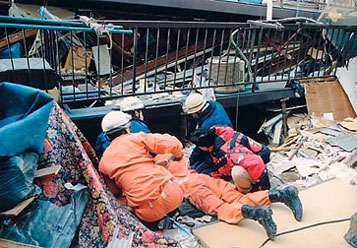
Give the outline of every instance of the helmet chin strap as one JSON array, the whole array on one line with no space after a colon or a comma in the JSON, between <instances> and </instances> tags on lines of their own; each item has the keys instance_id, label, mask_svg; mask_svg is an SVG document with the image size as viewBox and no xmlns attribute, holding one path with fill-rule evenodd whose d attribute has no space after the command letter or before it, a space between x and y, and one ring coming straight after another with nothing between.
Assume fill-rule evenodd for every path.
<instances>
[{"instance_id":1,"label":"helmet chin strap","mask_svg":"<svg viewBox=\"0 0 357 248\"><path fill-rule=\"evenodd\" d=\"M140 119L140 120L144 120L144 118L143 111L141 110L135 110L134 112L136 117Z\"/></svg>"}]
</instances>

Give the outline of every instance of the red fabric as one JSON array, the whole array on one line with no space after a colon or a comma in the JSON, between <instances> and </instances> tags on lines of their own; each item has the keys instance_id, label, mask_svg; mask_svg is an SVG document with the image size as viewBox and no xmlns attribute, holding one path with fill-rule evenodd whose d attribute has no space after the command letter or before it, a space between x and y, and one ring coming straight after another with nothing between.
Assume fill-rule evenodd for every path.
<instances>
[{"instance_id":1,"label":"red fabric","mask_svg":"<svg viewBox=\"0 0 357 248\"><path fill-rule=\"evenodd\" d=\"M265 168L265 166L264 162L260 156L254 154L250 154L243 157L239 164L241 166L247 170L252 180L256 181L257 180L261 177L264 172Z\"/></svg>"},{"instance_id":2,"label":"red fabric","mask_svg":"<svg viewBox=\"0 0 357 248\"><path fill-rule=\"evenodd\" d=\"M257 153L261 151L262 149L262 145L258 142L254 140L249 137L247 137L248 139L248 141L250 149L251 150L255 153Z\"/></svg>"},{"instance_id":3,"label":"red fabric","mask_svg":"<svg viewBox=\"0 0 357 248\"><path fill-rule=\"evenodd\" d=\"M230 127L226 126L215 126L215 134L221 138L226 142L230 140L234 137L235 133L234 129Z\"/></svg>"},{"instance_id":4,"label":"red fabric","mask_svg":"<svg viewBox=\"0 0 357 248\"><path fill-rule=\"evenodd\" d=\"M216 171L211 173L211 176L215 178L222 178L222 176L231 176L231 171L234 166L239 165L247 170L252 180L258 180L264 172L265 168L264 162L260 156L253 153L258 152L262 149L262 145L259 143L239 132L234 148L230 149L230 145L231 141L236 133L231 127L215 127L215 133L226 142L219 148L226 153L227 163ZM249 149L241 144L243 137L247 137ZM216 165L219 161L219 158L212 156L213 161Z\"/></svg>"}]
</instances>

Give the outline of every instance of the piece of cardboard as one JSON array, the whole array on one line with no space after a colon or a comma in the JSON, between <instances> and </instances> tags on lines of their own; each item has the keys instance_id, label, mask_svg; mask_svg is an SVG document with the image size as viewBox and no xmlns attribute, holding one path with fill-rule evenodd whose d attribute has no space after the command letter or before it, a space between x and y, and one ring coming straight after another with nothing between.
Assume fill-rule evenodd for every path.
<instances>
[{"instance_id":1,"label":"piece of cardboard","mask_svg":"<svg viewBox=\"0 0 357 248\"><path fill-rule=\"evenodd\" d=\"M352 59L351 59L348 64L348 69L347 67L343 67L337 68L336 73L336 75L344 90L349 98L350 101L356 113L357 113L357 72L356 74L357 68L357 59L356 57Z\"/></svg>"},{"instance_id":2,"label":"piece of cardboard","mask_svg":"<svg viewBox=\"0 0 357 248\"><path fill-rule=\"evenodd\" d=\"M74 70L80 70L84 69L88 70L88 68L89 68L92 56L92 51L90 50L86 50L86 54L84 53L84 49L80 47L73 47L73 58ZM72 70L72 52L71 49L68 53L64 67L64 69L68 70Z\"/></svg>"},{"instance_id":3,"label":"piece of cardboard","mask_svg":"<svg viewBox=\"0 0 357 248\"><path fill-rule=\"evenodd\" d=\"M301 222L296 222L290 210L281 203L272 203L273 216L278 228L278 233L284 231L293 229L324 221L348 218L357 211L357 185L351 185L346 182L339 179L333 179L307 189L300 192L300 197L302 201L304 209L304 214ZM230 225L223 222L219 222L198 228L193 231L194 235L199 239L204 246L208 248L259 247L267 238L265 231L261 225L254 221L250 220L245 220L237 225ZM274 241L270 241L263 247L268 248L274 247L285 248L317 247L332 248L341 247L352 248L343 238L349 227L349 221L345 221L340 223L323 225L276 237Z\"/></svg>"},{"instance_id":4,"label":"piece of cardboard","mask_svg":"<svg viewBox=\"0 0 357 248\"><path fill-rule=\"evenodd\" d=\"M341 121L345 118L350 117L354 118L356 115L350 102L345 92L341 86L338 80L334 80L323 82L319 82L305 83L305 95L309 114L313 114L321 118L325 113L333 113L334 120Z\"/></svg>"},{"instance_id":5,"label":"piece of cardboard","mask_svg":"<svg viewBox=\"0 0 357 248\"><path fill-rule=\"evenodd\" d=\"M93 46L92 49L94 59L96 68L99 75L106 75L110 74L111 66L111 60L108 48L107 49L107 45L101 45L99 46Z\"/></svg>"}]
</instances>

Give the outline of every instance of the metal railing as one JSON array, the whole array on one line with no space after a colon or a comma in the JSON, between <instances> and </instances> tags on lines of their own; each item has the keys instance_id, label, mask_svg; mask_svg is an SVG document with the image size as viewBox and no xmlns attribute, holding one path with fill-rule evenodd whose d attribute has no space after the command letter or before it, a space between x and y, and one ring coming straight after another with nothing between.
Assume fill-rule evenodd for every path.
<instances>
[{"instance_id":1,"label":"metal railing","mask_svg":"<svg viewBox=\"0 0 357 248\"><path fill-rule=\"evenodd\" d=\"M103 101L131 95L143 95L148 96L158 93L186 92L198 89L213 88L216 93L253 92L265 89L277 82L287 82L305 78L326 77L335 74L337 67L348 63L357 48L356 32L357 26L350 27L300 23L296 24L223 23L148 21L109 21L119 25L132 32L119 29L101 36L83 27L48 26L36 24L17 24L16 28L9 24L0 25L4 37L0 42L0 56L7 50L9 67L8 81L17 81L17 64L19 60L26 61L23 70L27 70L27 80L31 81L35 69L31 68L33 58L41 58L45 89L51 89L46 72L51 71L58 76L58 85L63 103L69 103L85 101ZM17 58L11 48L16 42L22 45L23 54Z\"/></svg>"}]
</instances>

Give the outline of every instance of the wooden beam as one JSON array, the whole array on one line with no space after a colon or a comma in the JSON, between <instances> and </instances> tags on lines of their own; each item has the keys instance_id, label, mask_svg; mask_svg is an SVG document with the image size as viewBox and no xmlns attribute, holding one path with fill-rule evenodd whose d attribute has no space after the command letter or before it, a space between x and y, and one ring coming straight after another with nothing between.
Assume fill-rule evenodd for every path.
<instances>
[{"instance_id":1,"label":"wooden beam","mask_svg":"<svg viewBox=\"0 0 357 248\"><path fill-rule=\"evenodd\" d=\"M147 73L154 70L166 64L175 63L176 58L177 56L177 60L184 58L204 50L204 41L198 42L196 48L194 43L187 48L187 54L186 51L186 47L183 47L177 51L172 51L167 54L162 55L162 56L157 58L157 62L154 58L146 63L136 67L136 76L137 80L140 75L144 75L146 70ZM133 69L128 69L122 74L116 75L118 76L113 77L113 85L117 85L121 83L121 82L125 82L133 79ZM221 36L217 36L214 44L212 44L213 38L207 39L206 44L205 51L208 56L208 50L219 45L220 45ZM229 36L225 35L224 40ZM167 56L167 61L166 59Z\"/></svg>"},{"instance_id":2,"label":"wooden beam","mask_svg":"<svg viewBox=\"0 0 357 248\"><path fill-rule=\"evenodd\" d=\"M343 164L344 162L347 166L351 167L353 167L357 166L357 149L354 151L346 157L343 161Z\"/></svg>"},{"instance_id":3,"label":"wooden beam","mask_svg":"<svg viewBox=\"0 0 357 248\"><path fill-rule=\"evenodd\" d=\"M4 38L0 40L0 50L6 48L8 45L8 40L9 38L9 44L10 46L15 43L21 41L25 38L27 38L36 34L38 30L36 29L28 29L23 33L22 31L12 34L9 35L8 39L5 36Z\"/></svg>"}]
</instances>

